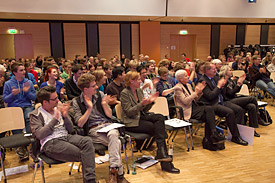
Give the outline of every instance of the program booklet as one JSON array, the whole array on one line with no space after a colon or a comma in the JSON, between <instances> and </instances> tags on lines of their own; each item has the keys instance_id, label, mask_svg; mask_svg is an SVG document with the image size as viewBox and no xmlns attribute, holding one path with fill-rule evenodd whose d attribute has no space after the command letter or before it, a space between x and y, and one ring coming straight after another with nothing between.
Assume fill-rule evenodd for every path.
<instances>
[{"instance_id":1,"label":"program booklet","mask_svg":"<svg viewBox=\"0 0 275 183\"><path fill-rule=\"evenodd\" d=\"M153 158L155 157L150 156L146 156L144 155L136 161L136 166L143 169L143 170L159 162Z\"/></svg>"}]
</instances>

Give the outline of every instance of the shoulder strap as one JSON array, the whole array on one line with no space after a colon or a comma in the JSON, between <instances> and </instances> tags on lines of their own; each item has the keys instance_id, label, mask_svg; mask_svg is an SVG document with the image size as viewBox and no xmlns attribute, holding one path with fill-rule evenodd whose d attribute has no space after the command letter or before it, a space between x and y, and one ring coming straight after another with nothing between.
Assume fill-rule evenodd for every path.
<instances>
[{"instance_id":1,"label":"shoulder strap","mask_svg":"<svg viewBox=\"0 0 275 183\"><path fill-rule=\"evenodd\" d=\"M82 114L83 116L86 111L86 107L84 103L81 103L80 98L80 96L76 98L76 100L78 104L78 105L80 108ZM89 133L89 126L87 122L86 122L83 127L84 132L84 136L87 136Z\"/></svg>"}]
</instances>

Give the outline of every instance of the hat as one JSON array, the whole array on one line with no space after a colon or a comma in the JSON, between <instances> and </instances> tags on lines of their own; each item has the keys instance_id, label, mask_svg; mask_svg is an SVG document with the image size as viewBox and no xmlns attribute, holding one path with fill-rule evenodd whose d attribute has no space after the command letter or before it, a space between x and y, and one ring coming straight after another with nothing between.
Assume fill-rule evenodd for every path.
<instances>
[{"instance_id":1,"label":"hat","mask_svg":"<svg viewBox=\"0 0 275 183\"><path fill-rule=\"evenodd\" d=\"M221 62L221 60L219 59L215 59L211 62L214 64L222 63Z\"/></svg>"}]
</instances>

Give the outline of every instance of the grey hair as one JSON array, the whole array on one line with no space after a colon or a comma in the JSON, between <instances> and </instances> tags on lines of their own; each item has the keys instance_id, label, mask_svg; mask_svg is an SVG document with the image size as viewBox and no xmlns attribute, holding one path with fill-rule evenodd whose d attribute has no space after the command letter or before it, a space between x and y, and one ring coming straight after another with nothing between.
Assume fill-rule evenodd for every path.
<instances>
[{"instance_id":1,"label":"grey hair","mask_svg":"<svg viewBox=\"0 0 275 183\"><path fill-rule=\"evenodd\" d=\"M225 76L227 72L231 67L229 65L225 65L223 66L222 66L219 73L219 77L222 78L220 77L225 77Z\"/></svg>"},{"instance_id":2,"label":"grey hair","mask_svg":"<svg viewBox=\"0 0 275 183\"><path fill-rule=\"evenodd\" d=\"M188 73L184 70L182 69L181 69L177 71L176 70L175 77L179 82L179 79L183 76L185 76L183 75Z\"/></svg>"},{"instance_id":3,"label":"grey hair","mask_svg":"<svg viewBox=\"0 0 275 183\"><path fill-rule=\"evenodd\" d=\"M2 71L6 72L6 68L2 65L0 63L0 70L4 70Z\"/></svg>"}]
</instances>

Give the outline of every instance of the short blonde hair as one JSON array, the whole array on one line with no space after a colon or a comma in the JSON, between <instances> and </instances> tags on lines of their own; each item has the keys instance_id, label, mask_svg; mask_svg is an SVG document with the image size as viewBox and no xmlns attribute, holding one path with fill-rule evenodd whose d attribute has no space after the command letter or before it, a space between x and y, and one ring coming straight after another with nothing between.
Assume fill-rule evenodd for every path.
<instances>
[{"instance_id":1,"label":"short blonde hair","mask_svg":"<svg viewBox=\"0 0 275 183\"><path fill-rule=\"evenodd\" d=\"M97 70L93 71L92 75L96 76L95 77L95 81L98 82L104 77L105 73L103 70Z\"/></svg>"},{"instance_id":2,"label":"short blonde hair","mask_svg":"<svg viewBox=\"0 0 275 183\"><path fill-rule=\"evenodd\" d=\"M167 68L163 66L159 68L158 71L159 76L163 76L165 74L169 72Z\"/></svg>"},{"instance_id":3,"label":"short blonde hair","mask_svg":"<svg viewBox=\"0 0 275 183\"><path fill-rule=\"evenodd\" d=\"M140 75L138 72L134 71L129 71L125 76L125 86L128 87L130 86L132 80L133 80L137 79Z\"/></svg>"},{"instance_id":4,"label":"short blonde hair","mask_svg":"<svg viewBox=\"0 0 275 183\"><path fill-rule=\"evenodd\" d=\"M138 66L138 62L135 60L131 60L129 63L129 67L133 68L131 67L137 67Z\"/></svg>"}]
</instances>

